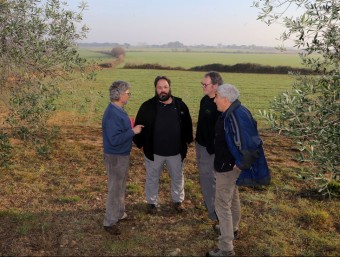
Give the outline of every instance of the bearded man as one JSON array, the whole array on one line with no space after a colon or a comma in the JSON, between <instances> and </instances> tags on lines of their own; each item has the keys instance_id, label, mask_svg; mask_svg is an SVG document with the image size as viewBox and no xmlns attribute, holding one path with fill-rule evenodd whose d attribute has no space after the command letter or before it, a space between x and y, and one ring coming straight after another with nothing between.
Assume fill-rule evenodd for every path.
<instances>
[{"instance_id":1,"label":"bearded man","mask_svg":"<svg viewBox=\"0 0 340 257\"><path fill-rule=\"evenodd\" d=\"M187 105L183 102L181 98L176 97L171 94L171 82L169 78L165 76L157 76L154 81L155 91L155 96L142 104L136 116L135 125L143 125L144 127L141 133L135 136L133 140L137 147L143 149L146 171L145 193L147 202L147 212L150 214L156 214L160 206L158 194L159 186L159 180L165 164L169 173L171 180L171 195L174 208L177 212L181 212L185 209L182 203L185 197L184 186L183 163L187 153L188 146L193 140L192 120Z\"/></svg>"}]
</instances>

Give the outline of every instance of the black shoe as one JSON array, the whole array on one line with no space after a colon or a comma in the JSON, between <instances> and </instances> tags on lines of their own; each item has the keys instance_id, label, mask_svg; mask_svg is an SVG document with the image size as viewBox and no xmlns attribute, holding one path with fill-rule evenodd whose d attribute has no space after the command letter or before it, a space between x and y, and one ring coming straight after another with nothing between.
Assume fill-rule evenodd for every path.
<instances>
[{"instance_id":1,"label":"black shoe","mask_svg":"<svg viewBox=\"0 0 340 257\"><path fill-rule=\"evenodd\" d=\"M147 213L150 214L156 214L158 211L158 209L156 205L154 204L148 204L147 207Z\"/></svg>"},{"instance_id":2,"label":"black shoe","mask_svg":"<svg viewBox=\"0 0 340 257\"><path fill-rule=\"evenodd\" d=\"M212 226L214 231L217 233L220 233L220 227L218 221L216 221ZM236 240L240 239L240 235L239 230L235 230L237 231L234 231L234 240Z\"/></svg>"},{"instance_id":3,"label":"black shoe","mask_svg":"<svg viewBox=\"0 0 340 257\"><path fill-rule=\"evenodd\" d=\"M116 225L108 226L104 226L104 230L110 234L113 235L120 235L121 233L121 232L117 225L115 224Z\"/></svg>"},{"instance_id":4,"label":"black shoe","mask_svg":"<svg viewBox=\"0 0 340 257\"><path fill-rule=\"evenodd\" d=\"M223 251L217 248L217 249L212 250L206 253L206 256L210 257L219 256L235 256L235 254L234 250L228 251Z\"/></svg>"},{"instance_id":5,"label":"black shoe","mask_svg":"<svg viewBox=\"0 0 340 257\"><path fill-rule=\"evenodd\" d=\"M237 231L234 231L234 240L236 240L240 239L240 235L239 230L235 230Z\"/></svg>"},{"instance_id":6,"label":"black shoe","mask_svg":"<svg viewBox=\"0 0 340 257\"><path fill-rule=\"evenodd\" d=\"M182 204L181 202L175 202L174 205L175 210L179 213L182 213L185 209Z\"/></svg>"}]
</instances>

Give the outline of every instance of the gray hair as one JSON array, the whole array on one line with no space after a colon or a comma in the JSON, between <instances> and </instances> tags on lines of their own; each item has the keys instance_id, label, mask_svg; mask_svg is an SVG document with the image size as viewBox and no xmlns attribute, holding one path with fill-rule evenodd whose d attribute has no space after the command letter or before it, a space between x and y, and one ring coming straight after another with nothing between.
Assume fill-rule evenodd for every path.
<instances>
[{"instance_id":1,"label":"gray hair","mask_svg":"<svg viewBox=\"0 0 340 257\"><path fill-rule=\"evenodd\" d=\"M109 89L110 100L116 101L119 100L121 94L123 93L130 88L131 88L131 85L128 83L124 81L118 80L113 82Z\"/></svg>"},{"instance_id":2,"label":"gray hair","mask_svg":"<svg viewBox=\"0 0 340 257\"><path fill-rule=\"evenodd\" d=\"M226 98L230 103L232 103L236 100L237 100L240 94L237 88L234 86L230 84L223 84L218 87L217 91L222 98Z\"/></svg>"}]
</instances>

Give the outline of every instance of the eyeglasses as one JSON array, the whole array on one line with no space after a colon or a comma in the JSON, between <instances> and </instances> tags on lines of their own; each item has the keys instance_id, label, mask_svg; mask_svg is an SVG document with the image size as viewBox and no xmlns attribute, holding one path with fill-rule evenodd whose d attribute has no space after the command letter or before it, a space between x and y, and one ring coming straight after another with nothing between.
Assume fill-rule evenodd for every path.
<instances>
[{"instance_id":1,"label":"eyeglasses","mask_svg":"<svg viewBox=\"0 0 340 257\"><path fill-rule=\"evenodd\" d=\"M129 92L124 92L124 94L128 94L126 95L131 96L131 93Z\"/></svg>"},{"instance_id":2,"label":"eyeglasses","mask_svg":"<svg viewBox=\"0 0 340 257\"><path fill-rule=\"evenodd\" d=\"M210 85L212 85L212 83L210 83L206 84L201 82L201 86L204 88L205 88Z\"/></svg>"}]
</instances>

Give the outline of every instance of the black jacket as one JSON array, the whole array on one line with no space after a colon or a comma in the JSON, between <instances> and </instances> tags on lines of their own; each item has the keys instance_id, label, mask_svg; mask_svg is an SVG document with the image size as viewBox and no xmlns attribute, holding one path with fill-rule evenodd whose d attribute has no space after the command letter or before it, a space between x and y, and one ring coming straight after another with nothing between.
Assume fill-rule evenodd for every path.
<instances>
[{"instance_id":1,"label":"black jacket","mask_svg":"<svg viewBox=\"0 0 340 257\"><path fill-rule=\"evenodd\" d=\"M214 168L216 172L224 172L231 171L233 168L235 164L235 159L229 150L225 137L225 130L224 125L225 117L225 113L222 113L218 118L216 123L215 130L215 153L214 164Z\"/></svg>"},{"instance_id":2,"label":"black jacket","mask_svg":"<svg viewBox=\"0 0 340 257\"><path fill-rule=\"evenodd\" d=\"M210 97L206 95L201 99L200 104L199 115L197 124L196 135L196 142L202 146L206 147L207 152L211 155L215 153L214 147L215 129L215 125L218 118L221 113L217 110L217 106L214 102L214 98L210 98Z\"/></svg>"},{"instance_id":3,"label":"black jacket","mask_svg":"<svg viewBox=\"0 0 340 257\"><path fill-rule=\"evenodd\" d=\"M135 125L145 125L141 133L134 136L133 141L139 149L143 147L143 151L146 157L151 160L154 160L153 138L154 134L154 126L156 115L158 98L153 97L142 104L136 116ZM173 100L177 110L178 110L180 119L181 137L180 153L181 153L182 160L186 157L187 151L187 144L190 144L193 140L192 120L190 115L189 110L185 103L179 97L173 97Z\"/></svg>"}]
</instances>

